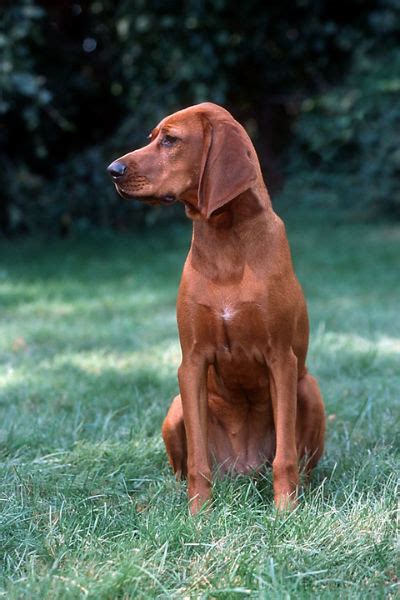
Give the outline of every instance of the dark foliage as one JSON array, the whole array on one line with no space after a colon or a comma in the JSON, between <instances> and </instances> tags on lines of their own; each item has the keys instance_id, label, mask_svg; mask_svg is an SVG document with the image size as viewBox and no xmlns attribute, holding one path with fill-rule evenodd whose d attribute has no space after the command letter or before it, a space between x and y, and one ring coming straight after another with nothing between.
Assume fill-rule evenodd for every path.
<instances>
[{"instance_id":1,"label":"dark foliage","mask_svg":"<svg viewBox=\"0 0 400 600\"><path fill-rule=\"evenodd\" d=\"M361 46L356 52L349 72L341 85L303 102L301 115L296 124L295 139L292 149L291 175L294 183L300 174L308 180L308 184L322 200L326 181L330 181L335 192L331 199L335 208L346 209L351 208L352 213L361 217L385 214L400 218L400 48L394 48L383 54L365 52Z\"/></svg>"},{"instance_id":2,"label":"dark foliage","mask_svg":"<svg viewBox=\"0 0 400 600\"><path fill-rule=\"evenodd\" d=\"M125 226L132 220L143 222L143 210L122 205L104 173L109 160L144 142L148 131L163 114L206 99L225 104L246 125L258 148L270 187L277 189L284 178L280 158L292 142L305 161L292 161L292 170L317 165L322 174L333 171L361 178L371 192L378 172L386 181L379 189L379 197L372 194L367 202L382 213L398 211L399 201L395 191L399 159L394 146L400 111L395 100L399 77L399 55L396 49L400 30L400 0L351 0L344 5L326 0L303 0L272 2L253 0L237 4L226 0L175 2L152 0L91 0L86 2L17 0L5 4L1 14L0 49L0 114L1 170L3 199L0 212L1 227L5 232L43 228L67 234L70 226Z\"/></svg>"}]
</instances>

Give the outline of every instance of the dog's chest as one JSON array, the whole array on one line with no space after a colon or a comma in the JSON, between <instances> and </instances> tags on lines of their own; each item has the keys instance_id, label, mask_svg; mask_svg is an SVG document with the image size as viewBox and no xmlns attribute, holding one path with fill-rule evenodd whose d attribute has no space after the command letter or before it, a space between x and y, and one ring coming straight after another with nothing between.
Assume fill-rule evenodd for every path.
<instances>
[{"instance_id":1,"label":"dog's chest","mask_svg":"<svg viewBox=\"0 0 400 600\"><path fill-rule=\"evenodd\" d=\"M217 373L224 383L230 387L252 388L265 386L268 382L268 377L265 365L265 354L268 344L268 331L264 312L261 306L253 302L234 303L226 302L213 311L213 317L209 333L209 340L214 348L214 365Z\"/></svg>"},{"instance_id":2,"label":"dog's chest","mask_svg":"<svg viewBox=\"0 0 400 600\"><path fill-rule=\"evenodd\" d=\"M261 353L268 340L268 331L270 327L268 316L268 301L265 293L258 293L254 286L249 285L229 289L217 290L214 294L205 288L201 302L196 302L191 321L191 334L196 342L198 349L213 348L214 352L231 354L240 347L241 353L245 352L252 356L256 347Z\"/></svg>"},{"instance_id":3,"label":"dog's chest","mask_svg":"<svg viewBox=\"0 0 400 600\"><path fill-rule=\"evenodd\" d=\"M232 306L228 303L226 303L219 312L219 316L222 320L223 322L228 323L233 321L238 311Z\"/></svg>"},{"instance_id":4,"label":"dog's chest","mask_svg":"<svg viewBox=\"0 0 400 600\"><path fill-rule=\"evenodd\" d=\"M237 302L229 301L225 301L216 307L212 309L213 316L212 320L213 330L210 334L215 333L215 342L218 346L222 340L224 346L231 346L240 340L241 344L252 344L257 341L262 343L263 339L268 335L267 330L267 317L265 308L259 303L255 301L246 301L242 300Z\"/></svg>"}]
</instances>

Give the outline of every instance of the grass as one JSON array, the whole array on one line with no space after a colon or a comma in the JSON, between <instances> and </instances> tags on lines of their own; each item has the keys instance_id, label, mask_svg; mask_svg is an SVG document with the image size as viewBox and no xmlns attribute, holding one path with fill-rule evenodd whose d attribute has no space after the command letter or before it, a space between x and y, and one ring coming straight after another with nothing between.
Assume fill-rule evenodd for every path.
<instances>
[{"instance_id":1,"label":"grass","mask_svg":"<svg viewBox=\"0 0 400 600\"><path fill-rule=\"evenodd\" d=\"M326 455L316 470L312 486L303 492L300 506L291 514L279 515L273 508L270 472L255 480L245 477L215 482L213 509L193 519L189 517L184 484L176 484L168 467L159 429L171 398L177 389L176 372L180 357L175 321L175 295L190 234L190 225L150 230L141 235L101 235L65 241L31 239L1 243L0 287L2 308L0 355L3 375L0 385L0 547L1 565L0 594L10 599L221 598L396 598L398 591L398 551L400 546L396 518L399 464L398 445L400 357L399 272L400 225L331 225L293 216L288 228L297 271L308 298L312 327L309 367L319 378L327 406L328 422Z\"/></svg>"}]
</instances>

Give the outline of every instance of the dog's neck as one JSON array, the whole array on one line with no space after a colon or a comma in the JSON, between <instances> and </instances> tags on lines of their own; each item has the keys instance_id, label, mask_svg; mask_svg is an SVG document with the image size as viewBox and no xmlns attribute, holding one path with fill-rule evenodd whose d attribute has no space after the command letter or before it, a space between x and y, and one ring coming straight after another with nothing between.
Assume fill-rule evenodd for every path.
<instances>
[{"instance_id":1,"label":"dog's neck","mask_svg":"<svg viewBox=\"0 0 400 600\"><path fill-rule=\"evenodd\" d=\"M255 266L261 256L265 257L268 252L268 246L272 239L272 233L276 219L267 190L263 184L250 189L238 196L221 209L217 210L208 219L202 218L193 218L193 234L189 259L193 268L209 279L229 285L239 282L242 278L246 264L251 268Z\"/></svg>"}]
</instances>

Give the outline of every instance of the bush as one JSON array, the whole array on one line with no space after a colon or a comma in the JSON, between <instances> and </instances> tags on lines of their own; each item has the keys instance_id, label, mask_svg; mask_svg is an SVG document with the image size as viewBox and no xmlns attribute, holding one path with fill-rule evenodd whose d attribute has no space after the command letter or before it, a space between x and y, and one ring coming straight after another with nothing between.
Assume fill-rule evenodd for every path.
<instances>
[{"instance_id":1,"label":"bush","mask_svg":"<svg viewBox=\"0 0 400 600\"><path fill-rule=\"evenodd\" d=\"M334 155L342 158L344 146L336 123L346 130L350 108L330 110L328 97L336 104L335 86L352 62L353 48L369 43L371 51L380 46L383 38L388 48L395 48L400 31L399 0L349 0L344 11L328 0L301 0L266 3L262 0L252 0L236 5L228 0L168 3L157 0L102 0L51 2L44 0L10 0L4 3L0 25L0 140L3 150L0 156L0 179L7 196L0 206L0 231L47 229L68 230L67 224L111 226L141 212L119 203L105 173L105 167L113 158L144 143L147 131L165 114L196 102L209 100L226 105L248 127L265 167L269 186L280 169L275 166L283 147L290 141L289 130L300 99L333 89L314 103L303 104L306 111L301 120L308 119L315 141L299 127L300 145L308 156L325 162L328 146L342 149ZM337 93L351 103L355 86L350 77ZM389 92L376 97L376 111L387 114L379 101L389 102ZM353 158L360 147L374 147L357 138ZM365 101L356 92L354 100L355 112ZM388 118L375 126L393 128L393 122ZM355 73L361 83L363 73L357 71L360 59L356 57ZM377 72L370 80L371 89L380 80ZM318 118L328 121L319 128ZM385 209L387 200L379 200Z\"/></svg>"},{"instance_id":2,"label":"bush","mask_svg":"<svg viewBox=\"0 0 400 600\"><path fill-rule=\"evenodd\" d=\"M301 115L297 122L295 132L296 144L293 150L292 171L309 173L311 187L326 187L327 182L333 183L338 192L334 201L342 208L348 208L365 215L385 214L400 217L400 149L399 145L400 133L400 49L396 48L384 54L372 53L361 47L355 54L352 65L342 84L320 95L303 101Z\"/></svg>"}]
</instances>

